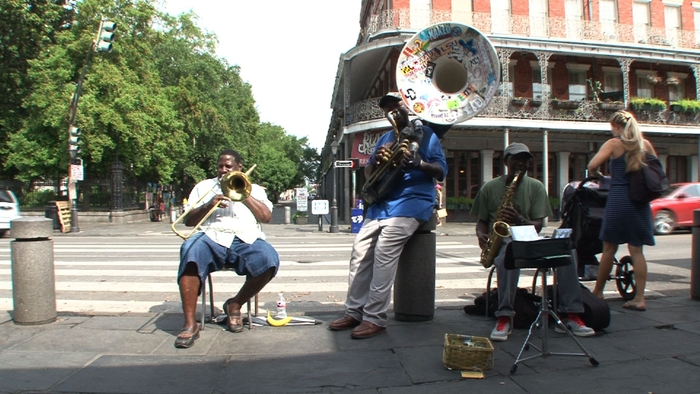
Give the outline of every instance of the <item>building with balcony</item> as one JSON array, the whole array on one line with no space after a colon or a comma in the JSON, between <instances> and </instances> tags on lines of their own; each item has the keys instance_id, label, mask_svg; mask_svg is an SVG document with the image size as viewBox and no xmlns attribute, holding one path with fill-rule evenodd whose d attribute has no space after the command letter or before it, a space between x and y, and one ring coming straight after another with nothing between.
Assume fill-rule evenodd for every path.
<instances>
[{"instance_id":1,"label":"building with balcony","mask_svg":"<svg viewBox=\"0 0 700 394\"><path fill-rule=\"evenodd\" d=\"M488 38L494 47L501 64L501 84L497 95L483 111L470 119L453 125L442 141L448 162L449 172L443 188L446 198L473 198L481 185L503 173L502 149L511 142L522 142L529 146L535 157L534 169L530 175L542 180L552 198L557 199L568 182L585 178L587 162L611 135L608 120L616 110L627 109L635 114L645 135L654 145L672 183L698 180L700 92L700 2L683 0L362 0L358 44L340 57L331 106L333 110L323 153L325 174L322 184L323 196L332 195L331 143L338 141L337 159L359 158L364 166L379 136L391 128L377 105L378 99L388 92L401 91L396 82L396 64L403 47L415 33L434 23L451 21L472 26ZM339 218L346 223L364 182L364 172L337 169L337 187Z\"/></svg>"}]
</instances>

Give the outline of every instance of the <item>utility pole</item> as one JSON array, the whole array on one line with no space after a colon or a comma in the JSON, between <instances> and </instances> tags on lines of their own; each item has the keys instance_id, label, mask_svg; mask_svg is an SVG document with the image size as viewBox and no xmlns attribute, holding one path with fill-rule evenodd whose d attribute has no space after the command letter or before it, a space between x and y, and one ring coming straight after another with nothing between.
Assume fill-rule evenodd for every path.
<instances>
[{"instance_id":1,"label":"utility pole","mask_svg":"<svg viewBox=\"0 0 700 394\"><path fill-rule=\"evenodd\" d=\"M116 23L105 19L102 19L95 39L93 41L87 55L71 102L69 119L68 132L69 148L68 189L69 199L71 203L71 232L80 232L78 220L77 207L78 198L77 189L77 181L83 181L83 161L81 157L82 150L81 131L76 125L76 121L78 106L84 80L93 52L107 53L111 52L116 29Z\"/></svg>"}]
</instances>

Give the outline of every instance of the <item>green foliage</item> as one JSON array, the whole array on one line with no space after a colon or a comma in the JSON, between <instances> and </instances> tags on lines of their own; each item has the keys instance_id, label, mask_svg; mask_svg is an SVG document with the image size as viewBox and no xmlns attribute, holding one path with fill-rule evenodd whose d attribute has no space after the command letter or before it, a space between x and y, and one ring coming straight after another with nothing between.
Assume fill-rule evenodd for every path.
<instances>
[{"instance_id":1,"label":"green foliage","mask_svg":"<svg viewBox=\"0 0 700 394\"><path fill-rule=\"evenodd\" d=\"M20 198L20 206L24 208L37 207L42 207L48 205L48 201L56 201L58 197L55 191L46 189L48 190L40 190L30 191Z\"/></svg>"},{"instance_id":2,"label":"green foliage","mask_svg":"<svg viewBox=\"0 0 700 394\"><path fill-rule=\"evenodd\" d=\"M447 205L448 209L470 210L474 202L474 198L460 197L447 197L446 202L447 200Z\"/></svg>"},{"instance_id":3,"label":"green foliage","mask_svg":"<svg viewBox=\"0 0 700 394\"><path fill-rule=\"evenodd\" d=\"M549 199L549 203L552 210L553 211L555 211L559 209L560 207L560 200L559 198L551 197Z\"/></svg>"},{"instance_id":4,"label":"green foliage","mask_svg":"<svg viewBox=\"0 0 700 394\"><path fill-rule=\"evenodd\" d=\"M77 126L81 128L86 177L104 177L118 158L130 177L166 183L174 181L190 184L215 175L218 155L225 148L238 149L248 166L258 162L259 181L275 194L318 178L319 156L306 139L290 136L279 126L261 125L250 85L241 80L239 68L215 56L217 38L196 25L196 15L190 13L174 16L159 12L152 0L84 0L75 3L75 9L63 8L64 0L3 0L0 10L0 94L0 173L25 181L43 177L59 178L66 175L68 168L68 121L71 101L88 54L91 58L83 84L77 114ZM97 54L89 51L102 16L119 25L111 54Z\"/></svg>"},{"instance_id":5,"label":"green foliage","mask_svg":"<svg viewBox=\"0 0 700 394\"><path fill-rule=\"evenodd\" d=\"M647 106L651 107L651 110L660 111L665 110L667 106L666 102L660 99L656 98L652 98L630 97L630 105L634 111L638 111L642 109Z\"/></svg>"},{"instance_id":6,"label":"green foliage","mask_svg":"<svg viewBox=\"0 0 700 394\"><path fill-rule=\"evenodd\" d=\"M675 105L681 107L683 112L691 112L696 113L700 112L700 101L691 99L683 99L669 102L672 107Z\"/></svg>"}]
</instances>

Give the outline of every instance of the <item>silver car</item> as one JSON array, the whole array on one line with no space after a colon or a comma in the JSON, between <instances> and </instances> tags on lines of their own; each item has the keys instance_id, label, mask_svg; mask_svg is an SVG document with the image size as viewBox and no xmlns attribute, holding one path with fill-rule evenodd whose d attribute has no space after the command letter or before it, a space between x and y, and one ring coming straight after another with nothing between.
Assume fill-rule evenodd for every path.
<instances>
[{"instance_id":1,"label":"silver car","mask_svg":"<svg viewBox=\"0 0 700 394\"><path fill-rule=\"evenodd\" d=\"M11 229L11 221L20 217L19 201L11 190L0 190L0 237L4 236Z\"/></svg>"}]
</instances>

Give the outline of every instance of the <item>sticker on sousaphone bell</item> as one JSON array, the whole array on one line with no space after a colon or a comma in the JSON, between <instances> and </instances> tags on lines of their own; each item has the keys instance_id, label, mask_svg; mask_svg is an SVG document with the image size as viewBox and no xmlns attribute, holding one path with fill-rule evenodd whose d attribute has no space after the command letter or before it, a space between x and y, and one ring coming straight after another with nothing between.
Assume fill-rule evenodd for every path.
<instances>
[{"instance_id":1,"label":"sticker on sousaphone bell","mask_svg":"<svg viewBox=\"0 0 700 394\"><path fill-rule=\"evenodd\" d=\"M462 24L448 22L435 24L424 29L413 36L404 47L398 59L396 78L400 92L409 109L424 120L439 124L451 124L469 119L484 110L496 94L500 81L500 64L497 53L488 38L472 27Z\"/></svg>"}]
</instances>

